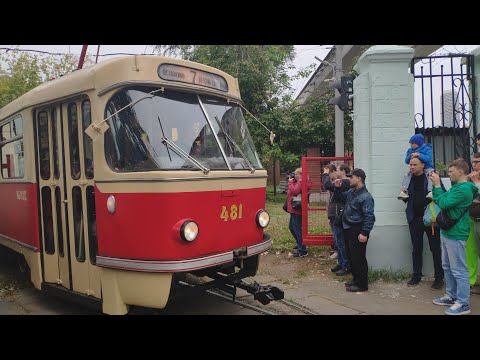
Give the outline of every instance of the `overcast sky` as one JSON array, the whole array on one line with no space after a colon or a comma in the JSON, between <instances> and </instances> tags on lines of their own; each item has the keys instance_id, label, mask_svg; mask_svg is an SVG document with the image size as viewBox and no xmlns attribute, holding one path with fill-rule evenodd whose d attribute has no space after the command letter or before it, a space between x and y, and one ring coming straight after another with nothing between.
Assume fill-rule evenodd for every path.
<instances>
[{"instance_id":1,"label":"overcast sky","mask_svg":"<svg viewBox=\"0 0 480 360\"><path fill-rule=\"evenodd\" d=\"M319 62L313 57L316 56L322 59L327 55L332 45L295 45L296 57L294 63L296 70L290 72L290 75L295 75L298 70L312 64L319 65ZM148 45L101 45L100 48L99 54L128 53L140 54L144 53L149 54L153 54L153 47ZM46 51L51 52L81 54L82 45L19 45L19 49L29 49ZM303 87L308 79L309 78L295 81L291 84L295 91L294 95L296 95ZM98 49L98 45L89 45L87 52L95 58ZM113 56L99 56L99 62ZM0 47L10 47L13 45L0 45Z\"/></svg>"}]
</instances>

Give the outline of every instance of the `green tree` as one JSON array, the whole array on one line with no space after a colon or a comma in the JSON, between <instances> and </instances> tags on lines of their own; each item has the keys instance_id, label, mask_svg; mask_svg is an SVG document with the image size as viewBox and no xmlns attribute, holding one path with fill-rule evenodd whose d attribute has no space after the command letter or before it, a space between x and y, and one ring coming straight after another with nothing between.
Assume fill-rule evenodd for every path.
<instances>
[{"instance_id":1,"label":"green tree","mask_svg":"<svg viewBox=\"0 0 480 360\"><path fill-rule=\"evenodd\" d=\"M41 56L15 50L0 55L0 108L43 83L52 80L52 79L69 73L76 69L79 61L78 56L67 54L60 56ZM91 58L87 57L85 60L85 65L92 64Z\"/></svg>"},{"instance_id":2,"label":"green tree","mask_svg":"<svg viewBox=\"0 0 480 360\"><path fill-rule=\"evenodd\" d=\"M301 156L305 156L307 148L312 147L319 147L321 156L333 156L335 146L334 127L334 114L330 106L327 105L328 99L326 96L319 99L310 98L303 105L292 105L276 109L269 114L262 116L262 121L275 129L278 142L271 146L265 142L256 145L262 149L262 160L267 168L271 166L276 159L280 160L282 172L288 171L292 171L300 165Z\"/></svg>"}]
</instances>

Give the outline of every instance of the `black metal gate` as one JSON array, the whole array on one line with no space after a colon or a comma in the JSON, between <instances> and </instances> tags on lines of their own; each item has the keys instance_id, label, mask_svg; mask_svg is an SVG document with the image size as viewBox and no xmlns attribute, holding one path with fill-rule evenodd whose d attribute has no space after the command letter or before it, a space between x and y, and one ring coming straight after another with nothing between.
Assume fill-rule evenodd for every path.
<instances>
[{"instance_id":1,"label":"black metal gate","mask_svg":"<svg viewBox=\"0 0 480 360\"><path fill-rule=\"evenodd\" d=\"M446 166L451 161L457 158L462 158L470 162L470 157L475 151L475 138L477 134L475 102L476 91L474 77L474 56L465 54L451 54L443 56L417 57L412 59L410 70L414 77L415 95L415 133L420 133L424 135L427 142L432 144L434 166L443 177L447 175Z\"/></svg>"}]
</instances>

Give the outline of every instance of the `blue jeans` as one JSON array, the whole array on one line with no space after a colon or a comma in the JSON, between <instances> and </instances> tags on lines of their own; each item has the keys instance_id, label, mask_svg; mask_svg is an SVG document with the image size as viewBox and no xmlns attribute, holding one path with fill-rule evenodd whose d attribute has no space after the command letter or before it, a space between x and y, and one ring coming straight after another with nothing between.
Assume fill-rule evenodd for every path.
<instances>
[{"instance_id":1,"label":"blue jeans","mask_svg":"<svg viewBox=\"0 0 480 360\"><path fill-rule=\"evenodd\" d=\"M446 294L451 298L456 300L456 303L463 305L469 305L470 294L469 279L469 274L466 262L466 240L451 240L445 237L441 233L442 261L442 266L445 272L446 288Z\"/></svg>"},{"instance_id":2,"label":"blue jeans","mask_svg":"<svg viewBox=\"0 0 480 360\"><path fill-rule=\"evenodd\" d=\"M346 254L345 245L345 243L343 231L343 227L339 227L337 226L333 223L333 219L331 219L330 224L332 232L334 236L334 242L336 246L338 255L338 263L342 268L343 269L350 269L350 264Z\"/></svg>"},{"instance_id":3,"label":"blue jeans","mask_svg":"<svg viewBox=\"0 0 480 360\"><path fill-rule=\"evenodd\" d=\"M307 247L303 245L302 240L302 216L297 214L292 214L291 212L290 217L289 228L297 243L297 247L299 252L304 253L308 252L307 251Z\"/></svg>"},{"instance_id":4,"label":"blue jeans","mask_svg":"<svg viewBox=\"0 0 480 360\"><path fill-rule=\"evenodd\" d=\"M410 184L412 176L412 173L409 171L404 177L402 181L402 186L401 184L402 189L407 190ZM431 168L427 168L429 169L424 169L424 171L427 175L428 182L427 187L427 188L429 192L432 191L432 183L429 175L435 170Z\"/></svg>"}]
</instances>

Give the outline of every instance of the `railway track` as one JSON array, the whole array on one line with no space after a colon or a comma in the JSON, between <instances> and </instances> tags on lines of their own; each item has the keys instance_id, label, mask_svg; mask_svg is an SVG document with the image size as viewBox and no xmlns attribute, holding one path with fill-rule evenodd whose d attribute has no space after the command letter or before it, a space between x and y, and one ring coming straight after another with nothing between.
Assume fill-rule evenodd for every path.
<instances>
[{"instance_id":1,"label":"railway track","mask_svg":"<svg viewBox=\"0 0 480 360\"><path fill-rule=\"evenodd\" d=\"M292 313L292 310L308 315L319 315L318 313L304 306L293 301L284 299L271 302L267 305L255 305L251 302L256 302L250 294L239 297L235 297L231 294L225 291L218 289L212 289L210 290L203 290L201 291L209 295L220 299L223 301L229 302L264 315L300 315L298 314ZM183 281L179 281L178 284L184 287L193 288L196 286Z\"/></svg>"}]
</instances>

